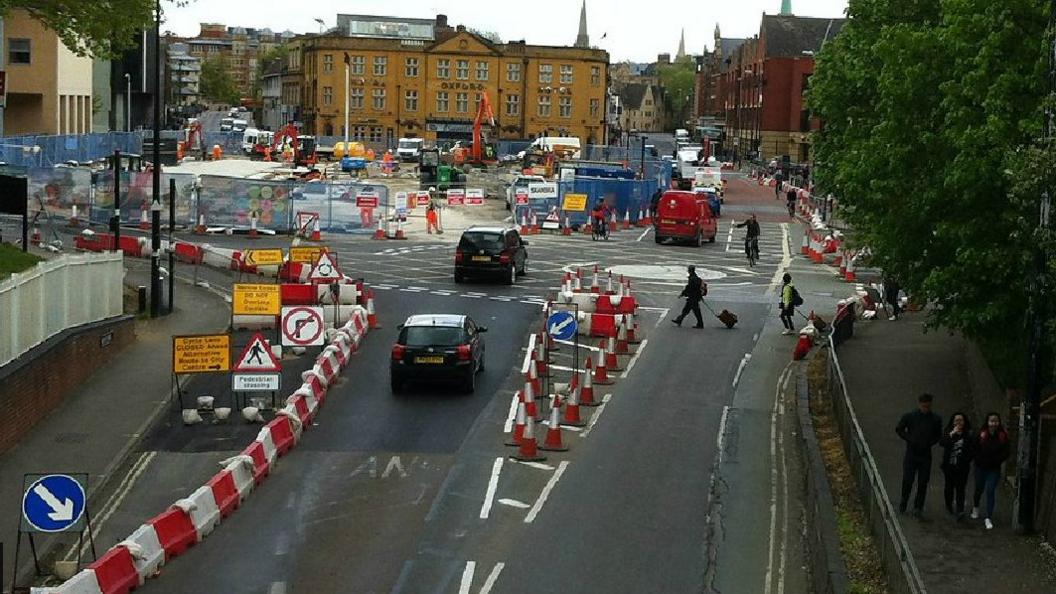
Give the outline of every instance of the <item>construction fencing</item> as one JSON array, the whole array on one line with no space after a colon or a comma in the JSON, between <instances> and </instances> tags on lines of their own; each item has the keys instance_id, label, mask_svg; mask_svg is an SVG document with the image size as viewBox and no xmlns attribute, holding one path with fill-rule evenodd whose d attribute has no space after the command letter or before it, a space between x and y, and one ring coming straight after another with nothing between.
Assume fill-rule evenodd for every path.
<instances>
[{"instance_id":1,"label":"construction fencing","mask_svg":"<svg viewBox=\"0 0 1056 594\"><path fill-rule=\"evenodd\" d=\"M37 135L13 136L0 138L0 161L8 165L26 167L48 167L73 161L81 163L102 159L112 154L116 149L126 153L138 154L142 152L143 132L107 132L78 135Z\"/></svg>"},{"instance_id":2,"label":"construction fencing","mask_svg":"<svg viewBox=\"0 0 1056 594\"><path fill-rule=\"evenodd\" d=\"M41 263L26 272L13 275L0 283L0 366L5 365L51 337L69 328L121 315L123 310L122 296L123 274L122 254L114 252L98 254L67 254Z\"/></svg>"}]
</instances>

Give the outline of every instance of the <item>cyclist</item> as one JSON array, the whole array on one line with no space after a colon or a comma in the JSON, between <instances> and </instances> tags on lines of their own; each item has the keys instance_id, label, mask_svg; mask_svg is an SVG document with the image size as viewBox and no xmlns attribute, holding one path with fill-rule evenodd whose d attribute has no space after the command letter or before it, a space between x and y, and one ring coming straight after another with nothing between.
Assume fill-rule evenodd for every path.
<instances>
[{"instance_id":1,"label":"cyclist","mask_svg":"<svg viewBox=\"0 0 1056 594\"><path fill-rule=\"evenodd\" d=\"M795 189L790 186L789 187L786 193L786 204L790 217L795 217L795 204L797 197L797 193Z\"/></svg>"},{"instance_id":2,"label":"cyclist","mask_svg":"<svg viewBox=\"0 0 1056 594\"><path fill-rule=\"evenodd\" d=\"M745 250L751 260L757 260L759 257L759 252L758 239L760 235L760 227L755 214L753 213L744 222L736 224L737 228L746 227L745 246Z\"/></svg>"},{"instance_id":3,"label":"cyclist","mask_svg":"<svg viewBox=\"0 0 1056 594\"><path fill-rule=\"evenodd\" d=\"M599 200L595 205L591 213L591 222L593 226L594 234L599 237L606 237L608 233L606 222L609 211L608 207L603 200Z\"/></svg>"}]
</instances>

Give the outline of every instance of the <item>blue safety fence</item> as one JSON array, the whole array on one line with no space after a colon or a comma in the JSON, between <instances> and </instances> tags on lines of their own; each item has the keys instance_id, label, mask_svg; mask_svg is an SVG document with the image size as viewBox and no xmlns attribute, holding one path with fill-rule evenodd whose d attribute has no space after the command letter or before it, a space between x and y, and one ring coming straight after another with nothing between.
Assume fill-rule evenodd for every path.
<instances>
[{"instance_id":1,"label":"blue safety fence","mask_svg":"<svg viewBox=\"0 0 1056 594\"><path fill-rule=\"evenodd\" d=\"M127 153L142 153L142 134L138 132L108 132L77 135L34 135L0 137L0 161L9 165L31 167L48 167L72 161L82 163L105 158L117 150Z\"/></svg>"},{"instance_id":2,"label":"blue safety fence","mask_svg":"<svg viewBox=\"0 0 1056 594\"><path fill-rule=\"evenodd\" d=\"M589 221L590 211L600 200L617 213L618 220L622 222L626 215L632 223L637 223L641 215L650 204L651 197L659 187L655 180L633 180L591 177L577 177L572 181L558 182L558 194L557 198L532 199L529 205L518 207L516 214L519 223L523 214L534 212L540 222L551 213L557 213L562 224L567 220L573 226L581 225ZM562 207L568 194L586 194L586 208L582 211L563 211Z\"/></svg>"}]
</instances>

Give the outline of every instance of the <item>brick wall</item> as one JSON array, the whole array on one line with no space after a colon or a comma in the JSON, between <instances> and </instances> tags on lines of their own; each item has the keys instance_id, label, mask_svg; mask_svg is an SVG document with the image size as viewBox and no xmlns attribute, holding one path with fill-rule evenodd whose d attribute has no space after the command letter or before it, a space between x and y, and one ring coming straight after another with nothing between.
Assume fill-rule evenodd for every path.
<instances>
[{"instance_id":1,"label":"brick wall","mask_svg":"<svg viewBox=\"0 0 1056 594\"><path fill-rule=\"evenodd\" d=\"M3 412L4 422L0 424L0 455L10 449L36 424L58 407L82 382L135 340L133 319L127 316L87 325L65 331L46 341L0 369L0 408Z\"/></svg>"}]
</instances>

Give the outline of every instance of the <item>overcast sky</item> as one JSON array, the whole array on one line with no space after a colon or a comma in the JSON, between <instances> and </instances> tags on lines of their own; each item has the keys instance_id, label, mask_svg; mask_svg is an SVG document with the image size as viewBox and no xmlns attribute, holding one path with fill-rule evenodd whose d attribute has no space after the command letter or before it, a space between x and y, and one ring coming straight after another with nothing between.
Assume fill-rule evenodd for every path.
<instances>
[{"instance_id":1,"label":"overcast sky","mask_svg":"<svg viewBox=\"0 0 1056 594\"><path fill-rule=\"evenodd\" d=\"M320 18L330 27L334 26L337 13L381 15L432 19L437 13L448 15L450 25L464 24L468 27L495 32L506 41L524 39L530 44L553 45L571 45L576 38L581 0L400 0L316 0L295 2L274 0L192 0L187 6L179 7L172 3L164 3L168 21L162 27L181 36L197 36L200 22L215 22L227 25L292 31L296 33L319 32L319 25L313 19ZM758 33L761 13L778 13L782 0L587 0L588 30L592 44L609 51L611 60L653 61L658 53L676 53L681 26L685 26L686 52L698 54L706 47L711 48L715 23L719 24L724 37L749 37ZM793 13L800 16L842 17L846 7L847 0L792 0Z\"/></svg>"}]
</instances>

